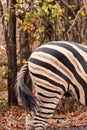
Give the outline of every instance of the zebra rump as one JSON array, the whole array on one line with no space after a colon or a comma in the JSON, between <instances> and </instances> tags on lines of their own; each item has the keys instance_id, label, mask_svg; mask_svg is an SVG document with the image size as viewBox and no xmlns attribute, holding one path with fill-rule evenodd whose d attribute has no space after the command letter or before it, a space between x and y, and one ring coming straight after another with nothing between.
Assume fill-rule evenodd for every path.
<instances>
[{"instance_id":1,"label":"zebra rump","mask_svg":"<svg viewBox=\"0 0 87 130\"><path fill-rule=\"evenodd\" d=\"M87 46L84 46L76 43L64 41L54 41L43 45L38 48L33 52L28 60L21 69L19 73L18 72L16 87L17 85L17 91L21 98L26 109L26 110L30 110L34 112L36 114L31 113L27 116L26 121L27 130L32 130L33 126L36 130L46 130L49 120L53 115L54 112L57 105L61 100L64 95L68 92L72 92L76 100L79 100L83 105L87 105ZM33 85L34 90L36 95L36 97L32 94L28 87L26 83L26 73L29 72ZM38 108L39 105L39 110Z\"/></svg>"}]
</instances>

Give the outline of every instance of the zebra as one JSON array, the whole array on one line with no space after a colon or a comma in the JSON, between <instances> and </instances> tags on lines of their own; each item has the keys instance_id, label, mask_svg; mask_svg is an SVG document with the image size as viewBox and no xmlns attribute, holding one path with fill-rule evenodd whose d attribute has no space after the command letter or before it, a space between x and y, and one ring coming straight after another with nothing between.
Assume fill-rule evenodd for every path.
<instances>
[{"instance_id":1,"label":"zebra","mask_svg":"<svg viewBox=\"0 0 87 130\"><path fill-rule=\"evenodd\" d=\"M87 105L87 46L72 42L64 41L52 41L39 47L34 51L21 69L19 73L18 73L16 85L17 87L17 92L20 96L28 113L26 117L26 129L29 130L46 130L50 119L53 115L54 111L56 107L63 97L67 92L72 92L76 100L80 101L81 104L86 105ZM34 94L30 91L26 82L26 76L25 76L27 72L29 72L33 85Z\"/></svg>"}]
</instances>

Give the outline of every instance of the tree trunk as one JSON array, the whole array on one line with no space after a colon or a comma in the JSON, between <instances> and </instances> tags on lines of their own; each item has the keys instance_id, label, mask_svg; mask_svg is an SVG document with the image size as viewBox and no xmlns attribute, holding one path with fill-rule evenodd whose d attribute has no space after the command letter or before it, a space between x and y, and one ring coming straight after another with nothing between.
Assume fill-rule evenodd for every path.
<instances>
[{"instance_id":1,"label":"tree trunk","mask_svg":"<svg viewBox=\"0 0 87 130\"><path fill-rule=\"evenodd\" d=\"M2 17L3 13L3 8L1 0L0 1L0 17Z\"/></svg>"},{"instance_id":2,"label":"tree trunk","mask_svg":"<svg viewBox=\"0 0 87 130\"><path fill-rule=\"evenodd\" d=\"M20 44L20 66L22 66L24 61L26 61L29 57L31 53L30 46L29 42L30 44L29 35L27 31L21 31L20 34L20 40L19 38ZM32 84L31 79L29 73L27 73L27 77L26 78L28 79L27 83L29 87L29 88L32 92Z\"/></svg>"},{"instance_id":3,"label":"tree trunk","mask_svg":"<svg viewBox=\"0 0 87 130\"><path fill-rule=\"evenodd\" d=\"M16 2L15 0L11 0L9 3L10 7L9 15L9 19L8 26L4 26L5 32L5 40L7 45L7 49L8 63L8 80L7 78L8 84L8 105L10 106L19 104L18 103L17 96L15 90L15 86L14 88L15 84L15 81L17 73L17 67L16 52L16 22L15 9L14 7Z\"/></svg>"},{"instance_id":4,"label":"tree trunk","mask_svg":"<svg viewBox=\"0 0 87 130\"><path fill-rule=\"evenodd\" d=\"M27 31L21 31L20 34L20 65L22 66L23 65L23 61L28 59L31 53L29 45L29 35Z\"/></svg>"}]
</instances>

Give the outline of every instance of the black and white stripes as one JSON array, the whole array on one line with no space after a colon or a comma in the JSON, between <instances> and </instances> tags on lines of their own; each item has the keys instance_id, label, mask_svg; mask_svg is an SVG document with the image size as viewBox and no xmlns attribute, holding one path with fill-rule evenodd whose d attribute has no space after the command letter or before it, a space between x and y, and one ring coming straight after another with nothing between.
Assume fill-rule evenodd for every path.
<instances>
[{"instance_id":1,"label":"black and white stripes","mask_svg":"<svg viewBox=\"0 0 87 130\"><path fill-rule=\"evenodd\" d=\"M41 102L39 104L40 108L37 111L35 116L34 117L34 124L35 130L45 130L49 121L50 117L51 118L56 106L63 96L63 95L69 91L72 91L76 99L80 101L83 105L87 105L87 47L79 44L61 41L57 41L55 42L51 42L44 45L35 50L30 57L27 63L27 71L29 71L34 87L36 94L37 99ZM27 96L29 96L30 95L26 94L26 89L25 92L21 91L24 86L22 85L26 83L22 83L21 85L21 80L24 81L21 79L20 81L21 74L23 75L23 72L25 76L25 70L24 72L22 68L22 71L20 71L17 80L17 87L21 89L18 89L22 94L21 99L26 102L23 104L27 104L28 100ZM33 108L37 105L35 104L34 106L33 104L34 103L30 104L30 108L32 107ZM34 99L31 101L36 101L36 98L35 100L33 96L32 98ZM34 110L34 109L30 109L32 110ZM24 76L22 76L23 77L24 79Z\"/></svg>"}]
</instances>

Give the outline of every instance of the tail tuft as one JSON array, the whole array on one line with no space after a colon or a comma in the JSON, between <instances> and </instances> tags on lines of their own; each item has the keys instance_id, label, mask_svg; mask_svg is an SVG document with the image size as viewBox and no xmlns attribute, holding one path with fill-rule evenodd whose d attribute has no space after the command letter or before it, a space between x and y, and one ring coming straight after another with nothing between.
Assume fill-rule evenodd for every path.
<instances>
[{"instance_id":1,"label":"tail tuft","mask_svg":"<svg viewBox=\"0 0 87 130\"><path fill-rule=\"evenodd\" d=\"M35 114L37 112L37 108L38 104L37 106L37 101L35 97L31 92L27 86L26 85L25 83L23 86L24 87L19 87L19 93L23 103L25 107L25 109L28 113L29 110L34 112Z\"/></svg>"}]
</instances>

